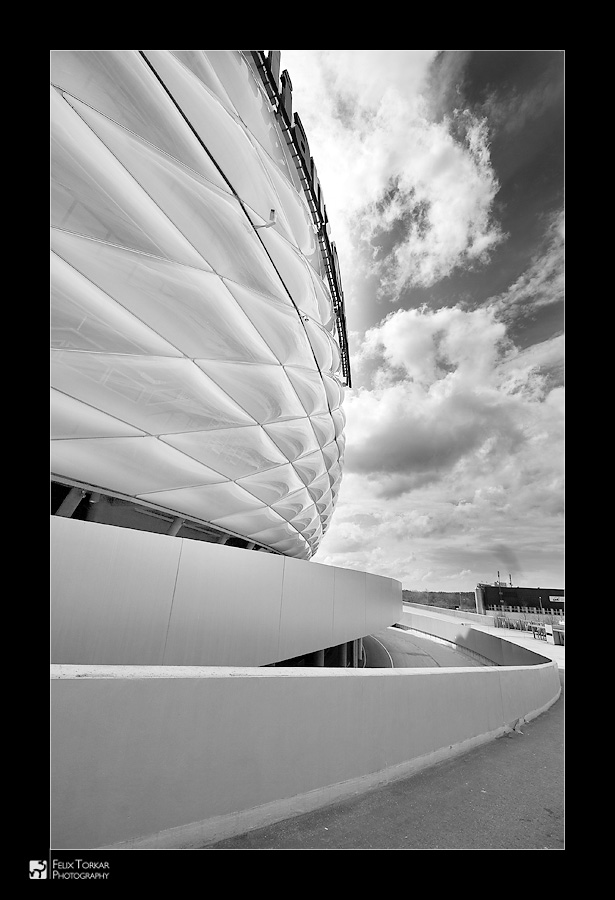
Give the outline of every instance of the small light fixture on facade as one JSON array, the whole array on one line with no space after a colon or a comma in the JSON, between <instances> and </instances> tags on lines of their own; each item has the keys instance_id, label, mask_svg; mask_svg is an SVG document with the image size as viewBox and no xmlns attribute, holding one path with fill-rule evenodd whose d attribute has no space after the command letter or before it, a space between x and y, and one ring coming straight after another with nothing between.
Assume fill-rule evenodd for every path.
<instances>
[{"instance_id":1,"label":"small light fixture on facade","mask_svg":"<svg viewBox=\"0 0 615 900\"><path fill-rule=\"evenodd\" d=\"M277 223L277 214L275 209L270 209L270 215L269 220L267 223L260 225L256 225L255 228L267 228L272 226Z\"/></svg>"}]
</instances>

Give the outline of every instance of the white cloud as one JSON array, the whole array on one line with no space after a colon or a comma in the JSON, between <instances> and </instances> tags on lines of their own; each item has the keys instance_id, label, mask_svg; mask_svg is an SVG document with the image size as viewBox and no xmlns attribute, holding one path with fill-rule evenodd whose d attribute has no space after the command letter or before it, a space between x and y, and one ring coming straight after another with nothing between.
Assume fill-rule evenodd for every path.
<instances>
[{"instance_id":1,"label":"white cloud","mask_svg":"<svg viewBox=\"0 0 615 900\"><path fill-rule=\"evenodd\" d=\"M375 328L368 330L358 355L358 361L380 356L387 368L400 369L413 382L441 394L444 383L448 392L458 383L481 385L493 374L500 349L507 339L505 325L496 320L493 309L488 308L466 311L459 307L447 307L435 310L422 307L418 309L400 310L389 315Z\"/></svg>"},{"instance_id":2,"label":"white cloud","mask_svg":"<svg viewBox=\"0 0 615 900\"><path fill-rule=\"evenodd\" d=\"M405 492L439 478L467 456L509 454L526 440L517 394L502 389L497 363L499 351L507 345L504 325L496 320L493 309L468 311L455 307L431 311L425 308L398 311L388 316L380 326L367 332L360 356L361 361L377 360L378 369L372 374L373 388L364 387L348 392L345 403L347 434L346 469L379 477L383 496L389 496ZM510 362L507 378L510 382L515 370Z\"/></svg>"},{"instance_id":3,"label":"white cloud","mask_svg":"<svg viewBox=\"0 0 615 900\"><path fill-rule=\"evenodd\" d=\"M516 578L525 573L532 583L560 582L556 576L548 579L544 566L548 555L561 553L563 538L564 461L564 388L552 388L543 372L562 358L561 339L557 338L521 352L511 344L493 306L472 311L457 308L396 311L367 333L360 349L360 364L366 376L365 386L346 392L347 440L344 478L334 525L324 541L316 561L394 575L408 587L426 584L433 589L446 589L451 571L466 572L455 589L468 589L506 564L503 557L517 559Z\"/></svg>"},{"instance_id":4,"label":"white cloud","mask_svg":"<svg viewBox=\"0 0 615 900\"><path fill-rule=\"evenodd\" d=\"M563 383L565 362L565 336L561 334L548 340L530 346L520 351L515 348L509 351L505 359L499 364L498 368L502 389L508 393L515 393L522 390L528 396L533 389L540 398L544 393L545 375L554 375L559 384Z\"/></svg>"},{"instance_id":5,"label":"white cloud","mask_svg":"<svg viewBox=\"0 0 615 900\"><path fill-rule=\"evenodd\" d=\"M541 251L535 255L529 268L503 293L493 300L501 316L506 319L531 316L537 309L563 300L565 288L565 214L563 208L549 218Z\"/></svg>"},{"instance_id":6,"label":"white cloud","mask_svg":"<svg viewBox=\"0 0 615 900\"><path fill-rule=\"evenodd\" d=\"M458 110L453 119L436 120L428 99L434 94L429 78L436 51L341 51L282 51L282 65L289 68L293 85L293 101L315 150L314 155L338 249L347 293L367 274L378 275L382 293L394 302L406 285L428 286L460 266L471 266L483 260L503 237L492 217L492 205L499 188L490 163L486 124L466 110ZM367 243L374 254L366 270L360 245Z\"/></svg>"},{"instance_id":7,"label":"white cloud","mask_svg":"<svg viewBox=\"0 0 615 900\"><path fill-rule=\"evenodd\" d=\"M490 213L499 187L490 164L486 123L475 118L469 111L459 112L455 119L462 119L463 128L446 118L439 122L428 121L427 114L409 111L396 117L389 134L395 150L382 173L382 189L379 197L361 210L355 223L355 232L374 247L386 246L388 251L381 260L376 249L371 271L379 276L380 284L379 294L395 301L406 286L431 286L460 266L469 267L487 258L488 252L500 242L502 236ZM453 131L464 134L463 142L453 135Z\"/></svg>"},{"instance_id":8,"label":"white cloud","mask_svg":"<svg viewBox=\"0 0 615 900\"><path fill-rule=\"evenodd\" d=\"M515 560L515 576L525 575L530 583L559 585L558 566L563 540L563 388L553 388L563 368L563 337L557 337L521 351L510 340L512 322L562 298L563 283L563 213L548 219L545 239L528 269L509 289L479 309L453 308L397 310L363 335L359 330L349 334L354 388L346 392L347 435L345 472L335 516L315 561L392 576L408 586L467 591ZM515 129L541 113L555 96L547 83L519 98L490 98L479 116L464 107L459 86L468 57L464 51L438 56L436 51L282 51L282 68L288 68L293 84L293 106L304 124L316 164L340 258L346 301L359 322L367 306L373 316L375 285L380 285L380 299L399 301L408 287L431 287L457 269L481 267L504 237L493 214L499 188L491 161L487 124Z\"/></svg>"}]
</instances>

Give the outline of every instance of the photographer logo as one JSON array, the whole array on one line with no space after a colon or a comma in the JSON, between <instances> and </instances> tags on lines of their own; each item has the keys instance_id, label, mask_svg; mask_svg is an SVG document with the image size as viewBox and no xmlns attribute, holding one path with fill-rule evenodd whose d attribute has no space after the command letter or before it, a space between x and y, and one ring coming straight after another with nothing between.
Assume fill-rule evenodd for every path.
<instances>
[{"instance_id":1,"label":"photographer logo","mask_svg":"<svg viewBox=\"0 0 615 900\"><path fill-rule=\"evenodd\" d=\"M29 864L29 878L47 879L47 862L44 860L31 860Z\"/></svg>"}]
</instances>

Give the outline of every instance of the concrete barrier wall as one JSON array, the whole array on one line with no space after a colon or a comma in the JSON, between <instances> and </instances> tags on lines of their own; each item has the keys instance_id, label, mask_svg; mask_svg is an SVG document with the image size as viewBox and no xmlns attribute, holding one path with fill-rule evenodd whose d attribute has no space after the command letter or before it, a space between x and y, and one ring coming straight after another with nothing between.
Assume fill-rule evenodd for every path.
<instances>
[{"instance_id":1,"label":"concrete barrier wall","mask_svg":"<svg viewBox=\"0 0 615 900\"><path fill-rule=\"evenodd\" d=\"M401 584L393 579L270 554L95 523L51 516L51 662L57 664L144 665L264 665L349 641L397 622L402 612Z\"/></svg>"},{"instance_id":2,"label":"concrete barrier wall","mask_svg":"<svg viewBox=\"0 0 615 900\"><path fill-rule=\"evenodd\" d=\"M534 666L443 669L196 668L53 667L51 687L51 848L185 848L196 847L308 810L407 775L501 735L521 719L528 719L547 708L560 693L557 665L534 656Z\"/></svg>"},{"instance_id":3,"label":"concrete barrier wall","mask_svg":"<svg viewBox=\"0 0 615 900\"><path fill-rule=\"evenodd\" d=\"M398 623L414 629L454 643L477 654L499 666L533 666L538 661L547 663L548 659L538 653L502 639L495 635L475 629L468 625L449 621L421 611L410 611L405 608Z\"/></svg>"},{"instance_id":4,"label":"concrete barrier wall","mask_svg":"<svg viewBox=\"0 0 615 900\"><path fill-rule=\"evenodd\" d=\"M403 601L404 609L411 611L415 608L417 611L424 610L438 612L473 623L480 624L492 627L495 627L495 619L493 615L474 613L468 610L443 608L431 606L427 604L409 603Z\"/></svg>"}]
</instances>

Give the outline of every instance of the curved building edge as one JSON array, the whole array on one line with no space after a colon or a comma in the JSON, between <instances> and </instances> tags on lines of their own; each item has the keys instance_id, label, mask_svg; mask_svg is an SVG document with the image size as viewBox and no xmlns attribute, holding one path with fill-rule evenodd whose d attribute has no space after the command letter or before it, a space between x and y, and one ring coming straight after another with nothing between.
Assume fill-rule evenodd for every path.
<instances>
[{"instance_id":1,"label":"curved building edge","mask_svg":"<svg viewBox=\"0 0 615 900\"><path fill-rule=\"evenodd\" d=\"M398 621L402 611L401 583L388 577L269 554L246 553L241 549L60 517L51 517L51 663L68 665L205 666L266 666L322 653L321 660L307 660L307 664L325 665L324 652L340 649L326 665L358 667L359 661L346 654L345 647Z\"/></svg>"},{"instance_id":2,"label":"curved building edge","mask_svg":"<svg viewBox=\"0 0 615 900\"><path fill-rule=\"evenodd\" d=\"M299 115L292 112L292 87L286 69L278 78L280 51L247 51L52 51L51 95L52 151L52 514L309 559L314 555L333 515L341 480L344 450L343 388L351 384L346 322L339 264L317 171ZM232 316L212 344L210 317ZM191 332L181 322L182 315L197 326Z\"/></svg>"}]
</instances>

